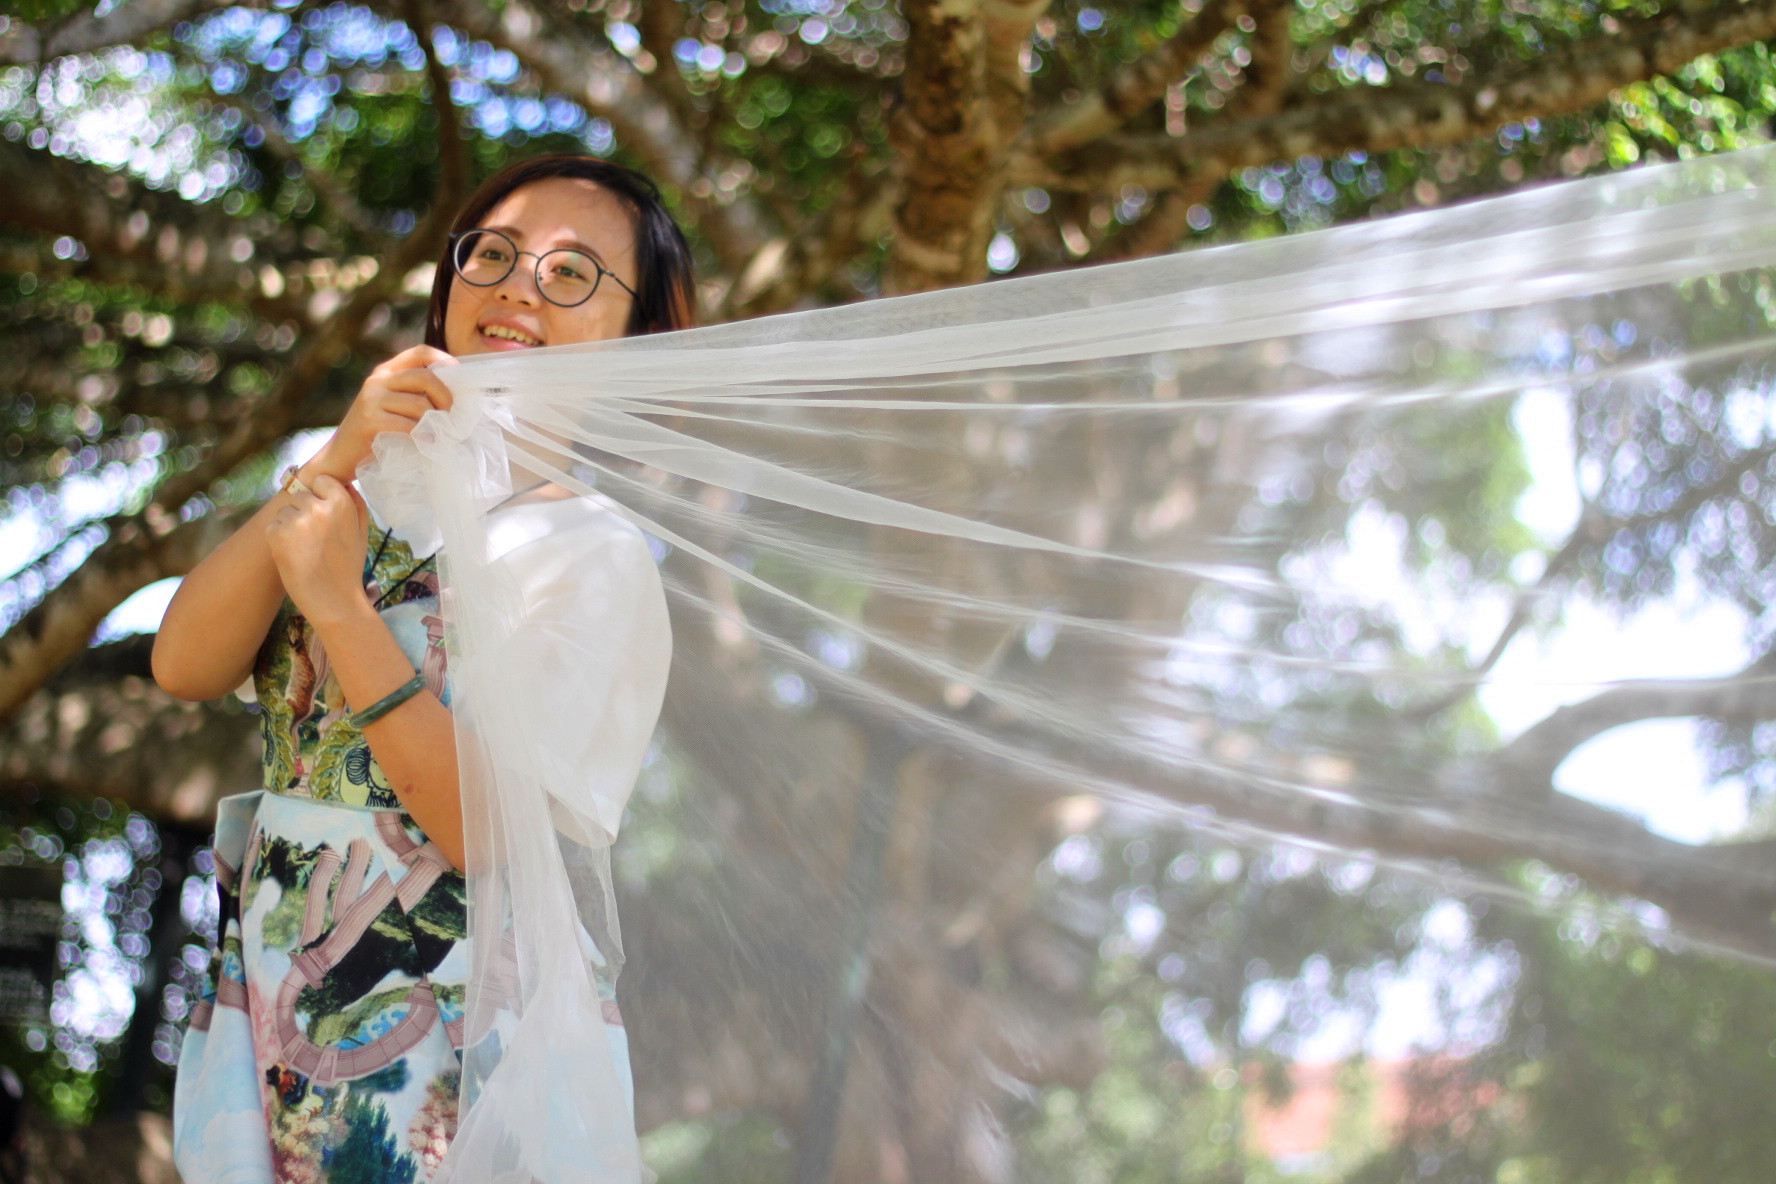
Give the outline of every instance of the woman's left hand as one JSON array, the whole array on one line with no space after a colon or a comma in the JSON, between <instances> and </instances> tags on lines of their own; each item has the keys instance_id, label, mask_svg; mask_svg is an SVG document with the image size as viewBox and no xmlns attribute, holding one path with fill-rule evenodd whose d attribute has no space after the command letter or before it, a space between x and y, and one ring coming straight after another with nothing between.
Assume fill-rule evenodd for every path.
<instances>
[{"instance_id":1,"label":"woman's left hand","mask_svg":"<svg viewBox=\"0 0 1776 1184\"><path fill-rule=\"evenodd\" d=\"M293 490L291 503L279 510L264 535L286 591L298 610L311 621L348 614L366 603L362 582L369 512L357 490L327 474L315 477L313 494Z\"/></svg>"}]
</instances>

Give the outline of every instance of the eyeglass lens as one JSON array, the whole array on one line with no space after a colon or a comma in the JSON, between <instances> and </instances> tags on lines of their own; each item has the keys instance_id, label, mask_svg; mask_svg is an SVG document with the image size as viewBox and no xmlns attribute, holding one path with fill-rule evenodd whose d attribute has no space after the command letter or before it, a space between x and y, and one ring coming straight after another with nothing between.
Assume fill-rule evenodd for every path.
<instances>
[{"instance_id":1,"label":"eyeglass lens","mask_svg":"<svg viewBox=\"0 0 1776 1184\"><path fill-rule=\"evenodd\" d=\"M537 276L541 294L552 303L567 306L583 303L595 292L603 273L591 256L571 249L558 249L542 254L537 262ZM479 286L491 286L504 280L518 263L519 253L514 243L501 232L481 230L468 233L457 241L453 257L457 272L468 283Z\"/></svg>"}]
</instances>

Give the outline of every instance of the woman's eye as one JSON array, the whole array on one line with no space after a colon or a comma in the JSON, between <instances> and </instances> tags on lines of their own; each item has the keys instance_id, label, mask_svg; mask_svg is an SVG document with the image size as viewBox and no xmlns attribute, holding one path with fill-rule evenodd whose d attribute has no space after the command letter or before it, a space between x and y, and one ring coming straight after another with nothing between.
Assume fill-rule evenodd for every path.
<instances>
[{"instance_id":1,"label":"woman's eye","mask_svg":"<svg viewBox=\"0 0 1776 1184\"><path fill-rule=\"evenodd\" d=\"M506 254L502 249L495 247L483 248L477 252L477 257L490 262L505 262L507 258Z\"/></svg>"}]
</instances>

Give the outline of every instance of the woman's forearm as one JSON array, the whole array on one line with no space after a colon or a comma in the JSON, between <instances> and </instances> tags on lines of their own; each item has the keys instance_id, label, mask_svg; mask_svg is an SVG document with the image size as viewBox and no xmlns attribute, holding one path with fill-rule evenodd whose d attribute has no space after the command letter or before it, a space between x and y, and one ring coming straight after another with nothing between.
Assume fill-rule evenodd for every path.
<instances>
[{"instance_id":1,"label":"woman's forearm","mask_svg":"<svg viewBox=\"0 0 1776 1184\"><path fill-rule=\"evenodd\" d=\"M459 871L464 867L464 843L453 716L430 691L422 691L364 728L364 735L381 770L411 816ZM391 632L367 600L342 606L336 614L308 617L326 650L331 668L350 708L360 712L413 679L414 667Z\"/></svg>"},{"instance_id":2,"label":"woman's forearm","mask_svg":"<svg viewBox=\"0 0 1776 1184\"><path fill-rule=\"evenodd\" d=\"M185 577L166 610L152 650L152 672L158 684L175 697L191 701L217 698L240 686L251 673L254 659L285 597L285 589L265 538L265 529L279 510L289 503L288 494L275 495Z\"/></svg>"},{"instance_id":3,"label":"woman's forearm","mask_svg":"<svg viewBox=\"0 0 1776 1184\"><path fill-rule=\"evenodd\" d=\"M164 617L151 659L156 680L167 692L189 701L216 698L239 686L247 677L267 631L288 591L266 540L267 528L296 501L281 492L186 577ZM451 407L451 393L427 366L455 361L449 355L428 346L416 346L374 369L333 436L298 472L310 490L323 475L349 484L359 464L371 454L374 437L384 431L409 432L426 411Z\"/></svg>"}]
</instances>

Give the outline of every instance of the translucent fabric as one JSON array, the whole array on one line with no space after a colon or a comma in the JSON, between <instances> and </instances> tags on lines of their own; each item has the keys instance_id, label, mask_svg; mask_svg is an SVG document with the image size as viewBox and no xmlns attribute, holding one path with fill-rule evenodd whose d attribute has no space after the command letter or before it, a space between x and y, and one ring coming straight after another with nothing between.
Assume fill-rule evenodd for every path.
<instances>
[{"instance_id":1,"label":"translucent fabric","mask_svg":"<svg viewBox=\"0 0 1776 1184\"><path fill-rule=\"evenodd\" d=\"M1174 829L1237 848L1406 868L1451 891L1525 900L1520 861L1576 876L1661 936L1768 958L1770 943L1692 901L1698 850L1560 792L1551 778L1573 744L1544 744L1534 720L1509 744L1475 704L1509 701L1603 704L1592 737L1616 720L1707 713L1682 706L1620 715L1621 696L1658 693L1659 657L1625 654L1604 678L1486 651L1520 625L1642 570L1652 521L1765 444L1773 344L1765 269L1776 263L1776 155L1762 150L1661 166L1292 237L659 336L471 359L439 371L458 399L406 438L384 437L362 481L375 509L414 538L442 542L476 949L461 1127L442 1180L637 1180L637 1140L609 1069L595 980L620 964L609 854L662 692L653 664L619 658L624 637L673 660L647 773L682 810L681 839L716 837L700 874L647 848L624 881L649 918L647 971L624 1005L654 1018L633 1041L639 1088L715 1089L672 1074L797 1030L799 1074L773 1094L792 1113L839 1086L865 997L879 1058L935 1097L963 1077L1040 1078L1041 1024L946 1055L947 1036L910 1023L916 980L883 975L903 942L967 951L1005 901L1060 873L1065 841L1114 814L1124 838ZM1512 427L1528 399L1555 407L1572 465L1601 467L1580 494L1569 547L1605 552L1583 580L1555 581L1563 536L1538 550L1512 518L1530 480ZM1597 446L1700 401L1742 402L1743 429L1698 452L1667 431L1663 502L1636 504ZM514 544L548 552L553 592L584 604L565 615L501 566ZM512 543L500 501L540 477L565 496ZM1763 559L1702 565L1709 589L1744 603ZM948 1178L1016 1178L1017 1171L963 1138L975 1157ZM569 640L533 627L583 614L584 630ZM1127 898L1109 932L1142 941ZM1719 529L1756 552L1764 523ZM974 899L939 870L1000 885ZM1770 676L1747 670L1718 684L1748 690ZM974 845L973 861L938 858L947 843Z\"/></svg>"}]
</instances>

